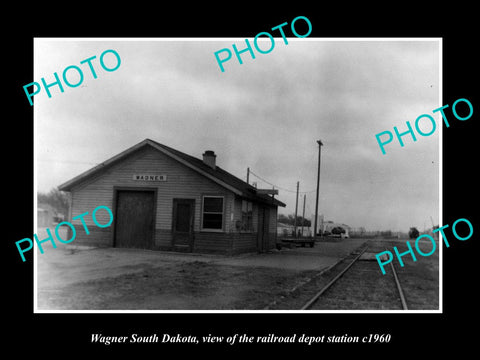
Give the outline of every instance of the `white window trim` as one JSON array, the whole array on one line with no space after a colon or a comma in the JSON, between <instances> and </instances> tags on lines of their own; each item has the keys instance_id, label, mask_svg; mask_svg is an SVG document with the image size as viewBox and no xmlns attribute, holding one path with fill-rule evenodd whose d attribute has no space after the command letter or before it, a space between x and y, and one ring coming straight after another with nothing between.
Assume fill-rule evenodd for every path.
<instances>
[{"instance_id":1,"label":"white window trim","mask_svg":"<svg viewBox=\"0 0 480 360\"><path fill-rule=\"evenodd\" d=\"M201 226L200 231L203 232L217 232L219 233L224 232L225 224L225 196L221 195L202 195L201 217ZM204 228L203 222L204 218L204 199L207 198L222 198L222 229Z\"/></svg>"}]
</instances>

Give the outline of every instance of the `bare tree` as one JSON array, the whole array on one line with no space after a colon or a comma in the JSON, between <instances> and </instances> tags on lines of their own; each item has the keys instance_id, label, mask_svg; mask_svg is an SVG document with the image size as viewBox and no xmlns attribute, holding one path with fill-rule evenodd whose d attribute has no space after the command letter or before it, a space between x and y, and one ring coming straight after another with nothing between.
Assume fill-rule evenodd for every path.
<instances>
[{"instance_id":1,"label":"bare tree","mask_svg":"<svg viewBox=\"0 0 480 360\"><path fill-rule=\"evenodd\" d=\"M40 193L42 192L37 193L37 199L38 203L44 203L48 204L54 208L58 212L64 214L68 213L68 209L69 205L68 198L66 194L57 188L53 188L47 193Z\"/></svg>"}]
</instances>

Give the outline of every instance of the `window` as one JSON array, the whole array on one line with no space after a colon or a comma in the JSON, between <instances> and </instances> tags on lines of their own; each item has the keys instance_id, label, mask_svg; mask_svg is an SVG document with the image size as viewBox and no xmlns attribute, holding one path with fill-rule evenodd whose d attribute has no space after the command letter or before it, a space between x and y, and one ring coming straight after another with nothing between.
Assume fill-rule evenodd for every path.
<instances>
[{"instance_id":1,"label":"window","mask_svg":"<svg viewBox=\"0 0 480 360\"><path fill-rule=\"evenodd\" d=\"M223 204L224 198L221 196L203 196L202 229L207 230L223 230Z\"/></svg>"},{"instance_id":2,"label":"window","mask_svg":"<svg viewBox=\"0 0 480 360\"><path fill-rule=\"evenodd\" d=\"M245 200L242 200L242 222L241 231L253 231L253 203Z\"/></svg>"}]
</instances>

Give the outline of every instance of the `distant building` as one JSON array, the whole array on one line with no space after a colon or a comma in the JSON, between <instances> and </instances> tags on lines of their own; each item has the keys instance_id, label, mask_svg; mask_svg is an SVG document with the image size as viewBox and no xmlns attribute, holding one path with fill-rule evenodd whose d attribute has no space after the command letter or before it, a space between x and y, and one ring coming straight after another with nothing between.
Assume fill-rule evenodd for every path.
<instances>
[{"instance_id":1,"label":"distant building","mask_svg":"<svg viewBox=\"0 0 480 360\"><path fill-rule=\"evenodd\" d=\"M52 206L48 204L44 203L39 203L37 206L37 226L40 227L51 227L53 224L56 213Z\"/></svg>"},{"instance_id":2,"label":"distant building","mask_svg":"<svg viewBox=\"0 0 480 360\"><path fill-rule=\"evenodd\" d=\"M286 224L277 222L277 236L291 236L294 234L295 228L293 225ZM312 234L311 228L304 225L303 230L303 236L306 237L310 237ZM302 235L302 228L301 224L297 226L297 235Z\"/></svg>"},{"instance_id":3,"label":"distant building","mask_svg":"<svg viewBox=\"0 0 480 360\"><path fill-rule=\"evenodd\" d=\"M294 232L294 226L292 225L281 223L277 222L277 235L280 236L291 236L292 232L293 230Z\"/></svg>"},{"instance_id":4,"label":"distant building","mask_svg":"<svg viewBox=\"0 0 480 360\"><path fill-rule=\"evenodd\" d=\"M64 214L58 212L56 208L46 203L37 203L37 227L50 227L63 221L65 218Z\"/></svg>"},{"instance_id":5,"label":"distant building","mask_svg":"<svg viewBox=\"0 0 480 360\"><path fill-rule=\"evenodd\" d=\"M345 231L346 232L340 236L345 237L349 237L350 226L342 223L338 223L331 221L325 221L324 218L323 214L319 216L317 222L317 233L322 234L326 232L327 232L331 233L333 228L338 227L342 227ZM310 230L313 235L313 230L315 217L313 215L312 217L312 224Z\"/></svg>"},{"instance_id":6,"label":"distant building","mask_svg":"<svg viewBox=\"0 0 480 360\"><path fill-rule=\"evenodd\" d=\"M345 230L345 231L346 232L341 234L342 239L344 237L349 237L350 226L347 225L342 223L336 223L332 221L327 221L323 223L323 231L324 233L327 232L331 234L333 229L339 227Z\"/></svg>"}]
</instances>

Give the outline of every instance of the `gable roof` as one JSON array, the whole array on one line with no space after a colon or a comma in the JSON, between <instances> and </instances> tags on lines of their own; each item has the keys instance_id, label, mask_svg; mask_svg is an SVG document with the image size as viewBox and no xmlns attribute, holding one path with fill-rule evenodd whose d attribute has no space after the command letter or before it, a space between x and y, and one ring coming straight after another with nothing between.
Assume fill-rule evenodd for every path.
<instances>
[{"instance_id":1,"label":"gable roof","mask_svg":"<svg viewBox=\"0 0 480 360\"><path fill-rule=\"evenodd\" d=\"M282 202L265 194L258 194L256 188L217 166L214 169L209 166L199 159L149 139L146 139L141 142L116 155L102 163L60 185L58 190L65 191L69 191L84 180L108 168L121 161L126 157L136 151L146 146L150 146L168 156L206 177L223 187L246 199L267 204L285 207L286 205Z\"/></svg>"}]
</instances>

